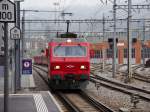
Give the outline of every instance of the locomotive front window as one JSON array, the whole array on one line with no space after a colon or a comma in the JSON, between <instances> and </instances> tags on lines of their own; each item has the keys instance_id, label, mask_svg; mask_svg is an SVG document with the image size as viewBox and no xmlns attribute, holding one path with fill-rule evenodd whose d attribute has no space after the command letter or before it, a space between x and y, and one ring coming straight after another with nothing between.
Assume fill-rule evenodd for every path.
<instances>
[{"instance_id":1,"label":"locomotive front window","mask_svg":"<svg viewBox=\"0 0 150 112\"><path fill-rule=\"evenodd\" d=\"M58 56L61 57L59 56L66 57L77 57L86 56L86 47L82 46L56 46L54 49L54 56Z\"/></svg>"}]
</instances>

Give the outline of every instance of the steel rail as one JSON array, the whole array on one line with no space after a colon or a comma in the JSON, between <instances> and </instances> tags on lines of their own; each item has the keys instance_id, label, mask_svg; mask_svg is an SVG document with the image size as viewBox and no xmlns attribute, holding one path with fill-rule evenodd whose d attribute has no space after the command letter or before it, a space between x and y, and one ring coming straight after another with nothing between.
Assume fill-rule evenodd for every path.
<instances>
[{"instance_id":1,"label":"steel rail","mask_svg":"<svg viewBox=\"0 0 150 112\"><path fill-rule=\"evenodd\" d=\"M83 112L75 105L74 104L74 103L69 100L63 93L59 92L56 93L58 97L59 97L61 101L65 103L65 105L69 108L71 112Z\"/></svg>"},{"instance_id":2,"label":"steel rail","mask_svg":"<svg viewBox=\"0 0 150 112\"><path fill-rule=\"evenodd\" d=\"M86 94L84 91L80 91L80 94L88 101L94 106L98 109L103 112L115 112L115 111L111 109L107 106L103 104L95 99Z\"/></svg>"},{"instance_id":3,"label":"steel rail","mask_svg":"<svg viewBox=\"0 0 150 112\"><path fill-rule=\"evenodd\" d=\"M150 78L145 76L143 76L140 74L136 72L136 68L137 69L141 67L143 67L143 65L140 65L132 67L133 71L132 70L133 74L132 72L133 76L133 78L140 81L150 83ZM124 76L128 73L126 72L125 72L117 70L116 73L120 74L120 73L124 75ZM112 68L108 69L107 67L107 71L112 72ZM94 68L92 68L92 71L95 70L98 68L96 66L96 69ZM120 65L119 67L126 65L127 64L122 64L124 65ZM93 74L92 72L90 73Z\"/></svg>"},{"instance_id":4,"label":"steel rail","mask_svg":"<svg viewBox=\"0 0 150 112\"><path fill-rule=\"evenodd\" d=\"M98 83L102 86L109 88L113 89L111 90L116 90L120 92L122 92L129 95L132 95L136 93L136 94L139 93L138 96L142 99L149 102L150 101L150 97L147 97L141 94L140 92L144 92L142 93L145 94L149 95L149 93L150 91L148 91L138 88L136 88L132 86L127 85L120 83L114 82L109 80L109 82L107 79L101 78L103 79L96 77L92 77L91 75L90 80L90 81L94 83Z\"/></svg>"}]
</instances>

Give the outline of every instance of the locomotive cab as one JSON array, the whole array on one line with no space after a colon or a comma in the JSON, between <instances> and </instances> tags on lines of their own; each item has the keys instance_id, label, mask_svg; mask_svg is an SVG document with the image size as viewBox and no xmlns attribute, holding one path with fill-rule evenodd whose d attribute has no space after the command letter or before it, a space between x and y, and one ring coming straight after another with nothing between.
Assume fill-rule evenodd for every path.
<instances>
[{"instance_id":1,"label":"locomotive cab","mask_svg":"<svg viewBox=\"0 0 150 112\"><path fill-rule=\"evenodd\" d=\"M89 47L89 43L83 38L55 38L57 39L53 39L49 44L49 53L50 51L49 58L49 71L50 71L48 75L49 79L51 85L55 86L55 88L62 89L60 88L66 89L64 88L74 89L79 88L82 84L85 85L86 85L88 80L89 80L90 68L90 58Z\"/></svg>"}]
</instances>

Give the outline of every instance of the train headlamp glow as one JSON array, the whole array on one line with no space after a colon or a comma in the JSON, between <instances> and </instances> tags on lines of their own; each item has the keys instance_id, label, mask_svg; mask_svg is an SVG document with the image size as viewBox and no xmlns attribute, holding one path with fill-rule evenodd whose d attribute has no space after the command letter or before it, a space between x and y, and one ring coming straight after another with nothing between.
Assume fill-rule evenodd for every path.
<instances>
[{"instance_id":1,"label":"train headlamp glow","mask_svg":"<svg viewBox=\"0 0 150 112\"><path fill-rule=\"evenodd\" d=\"M60 66L55 66L54 69L58 69L56 70L60 69Z\"/></svg>"},{"instance_id":2,"label":"train headlamp glow","mask_svg":"<svg viewBox=\"0 0 150 112\"><path fill-rule=\"evenodd\" d=\"M80 69L86 69L86 68L83 64L82 66L81 64Z\"/></svg>"},{"instance_id":3,"label":"train headlamp glow","mask_svg":"<svg viewBox=\"0 0 150 112\"><path fill-rule=\"evenodd\" d=\"M68 39L67 41L68 43L72 42L71 39Z\"/></svg>"}]
</instances>

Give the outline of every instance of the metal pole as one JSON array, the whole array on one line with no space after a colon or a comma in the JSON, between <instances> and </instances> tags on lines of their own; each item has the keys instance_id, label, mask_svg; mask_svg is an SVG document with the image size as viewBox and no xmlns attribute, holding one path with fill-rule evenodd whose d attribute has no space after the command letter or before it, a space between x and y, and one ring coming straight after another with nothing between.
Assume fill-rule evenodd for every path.
<instances>
[{"instance_id":1,"label":"metal pole","mask_svg":"<svg viewBox=\"0 0 150 112\"><path fill-rule=\"evenodd\" d=\"M55 9L55 25L56 23L57 17L56 19L57 13L57 6L60 4L56 2L54 3Z\"/></svg>"},{"instance_id":2,"label":"metal pole","mask_svg":"<svg viewBox=\"0 0 150 112\"><path fill-rule=\"evenodd\" d=\"M116 5L116 0L114 0L113 11L114 9L113 13L114 23L114 32L113 45L113 65L112 63L113 72L112 77L115 78L116 70L116 9L117 3Z\"/></svg>"},{"instance_id":3,"label":"metal pole","mask_svg":"<svg viewBox=\"0 0 150 112\"><path fill-rule=\"evenodd\" d=\"M81 36L81 32L80 34L81 30L81 23L79 21L79 37Z\"/></svg>"},{"instance_id":4,"label":"metal pole","mask_svg":"<svg viewBox=\"0 0 150 112\"><path fill-rule=\"evenodd\" d=\"M102 51L103 57L102 70L103 72L105 68L105 51L104 44L105 32L105 18L103 13L103 47Z\"/></svg>"},{"instance_id":5,"label":"metal pole","mask_svg":"<svg viewBox=\"0 0 150 112\"><path fill-rule=\"evenodd\" d=\"M132 17L131 12L131 0L128 0L128 15L127 28L128 26L127 30L127 34L128 48L128 74L127 78L125 82L130 82L132 77L132 72L131 69L132 71L131 66L131 58L132 60L131 55L131 48L132 50L131 44L132 46L131 41L131 21Z\"/></svg>"},{"instance_id":6,"label":"metal pole","mask_svg":"<svg viewBox=\"0 0 150 112\"><path fill-rule=\"evenodd\" d=\"M56 23L56 3L54 3L55 7L55 25Z\"/></svg>"},{"instance_id":7,"label":"metal pole","mask_svg":"<svg viewBox=\"0 0 150 112\"><path fill-rule=\"evenodd\" d=\"M4 82L4 112L8 112L9 102L9 98L8 100L9 94L9 76L8 72L9 74L8 69L8 58L9 60L8 55L8 23L5 22L4 25L4 39L5 53L5 58L4 56L5 60L5 68L4 73L5 71Z\"/></svg>"},{"instance_id":8,"label":"metal pole","mask_svg":"<svg viewBox=\"0 0 150 112\"><path fill-rule=\"evenodd\" d=\"M16 90L13 92L17 92L15 91L21 88L21 82L20 67L20 40L15 40L15 80L14 78L15 82L15 86L14 90ZM15 25L19 28L20 28L20 1L15 1L16 7L16 21Z\"/></svg>"},{"instance_id":9,"label":"metal pole","mask_svg":"<svg viewBox=\"0 0 150 112\"><path fill-rule=\"evenodd\" d=\"M68 37L69 29L69 25L70 21L68 19L67 22L67 35Z\"/></svg>"},{"instance_id":10,"label":"metal pole","mask_svg":"<svg viewBox=\"0 0 150 112\"><path fill-rule=\"evenodd\" d=\"M25 32L25 10L23 10L22 23L22 58L24 58L24 44Z\"/></svg>"},{"instance_id":11,"label":"metal pole","mask_svg":"<svg viewBox=\"0 0 150 112\"><path fill-rule=\"evenodd\" d=\"M145 22L143 18L143 35L142 44L143 56L143 66L145 63L145 44L144 46L145 38Z\"/></svg>"}]
</instances>

